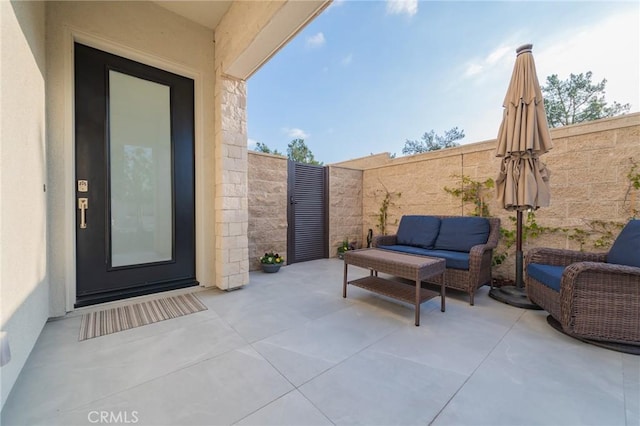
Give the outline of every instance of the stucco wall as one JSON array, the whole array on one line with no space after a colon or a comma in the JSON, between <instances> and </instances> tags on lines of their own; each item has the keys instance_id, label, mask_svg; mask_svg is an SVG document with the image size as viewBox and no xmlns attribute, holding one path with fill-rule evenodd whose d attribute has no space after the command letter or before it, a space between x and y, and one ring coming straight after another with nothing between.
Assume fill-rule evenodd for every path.
<instances>
[{"instance_id":1,"label":"stucco wall","mask_svg":"<svg viewBox=\"0 0 640 426\"><path fill-rule=\"evenodd\" d=\"M228 68L236 59L254 40L256 34L262 30L279 10L285 5L285 1L265 0L261 1L235 1L231 6L217 27L215 33L215 38L217 53L215 59L215 67L224 74ZM242 79L246 76L234 76Z\"/></svg>"},{"instance_id":2,"label":"stucco wall","mask_svg":"<svg viewBox=\"0 0 640 426\"><path fill-rule=\"evenodd\" d=\"M74 246L75 224L73 133L73 86L73 61L72 50L74 37L85 44L187 76L195 80L196 116L196 271L198 280L204 285L213 285L215 252L214 235L214 112L214 56L213 31L172 13L151 2L46 2L47 106L48 164L50 186L49 199L50 234L49 239L51 295L51 316L62 315L73 301L75 279Z\"/></svg>"},{"instance_id":3,"label":"stucco wall","mask_svg":"<svg viewBox=\"0 0 640 426\"><path fill-rule=\"evenodd\" d=\"M4 2L0 3L0 94L0 295L0 330L7 332L12 358L0 371L2 407L48 317L48 280L46 262L47 201L44 187L46 183L45 106L45 5L40 2Z\"/></svg>"},{"instance_id":4,"label":"stucco wall","mask_svg":"<svg viewBox=\"0 0 640 426\"><path fill-rule=\"evenodd\" d=\"M551 170L551 207L538 209L535 214L537 223L545 227L576 227L588 229L588 222L593 220L626 222L631 215L630 199L635 200L635 210L640 208L640 196L627 196L629 182L626 176L631 166L629 157L640 163L640 113L551 130L554 148L540 158ZM395 159L386 165L365 170L363 180L363 233L369 228L376 230L376 218L385 188L392 194L402 193L399 198L394 198L395 205L390 208L389 233L394 233L397 228L394 224L403 214L436 214L469 215L473 210L473 204L465 203L444 191L444 187L460 187L460 178L452 175L465 175L478 182L497 177L500 161L495 155L496 140L439 151ZM557 232L527 241L525 249L540 246L579 249L579 244L568 238L567 233ZM490 190L486 196L491 215L501 217L503 228L514 229L510 217L516 215L498 207L495 198L495 190ZM496 274L513 278L513 257L495 270ZM595 250L590 244L584 250Z\"/></svg>"},{"instance_id":5,"label":"stucco wall","mask_svg":"<svg viewBox=\"0 0 640 426\"><path fill-rule=\"evenodd\" d=\"M286 257L287 249L287 173L288 162L286 157L250 152L248 156L248 178L249 182L248 191L248 199L249 219L248 228L249 250L249 265L251 270L256 270L260 268L258 258L266 252L273 250Z\"/></svg>"},{"instance_id":6,"label":"stucco wall","mask_svg":"<svg viewBox=\"0 0 640 426\"><path fill-rule=\"evenodd\" d=\"M337 247L346 239L360 247L366 247L366 233L363 234L362 207L362 192L363 174L362 170L333 166L329 166L329 254L331 258L337 256Z\"/></svg>"}]
</instances>

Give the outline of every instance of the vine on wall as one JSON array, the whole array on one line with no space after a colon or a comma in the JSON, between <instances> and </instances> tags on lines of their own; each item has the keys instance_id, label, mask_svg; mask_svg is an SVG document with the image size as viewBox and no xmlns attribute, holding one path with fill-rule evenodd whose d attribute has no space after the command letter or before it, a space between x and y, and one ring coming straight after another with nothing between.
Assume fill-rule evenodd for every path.
<instances>
[{"instance_id":1,"label":"vine on wall","mask_svg":"<svg viewBox=\"0 0 640 426\"><path fill-rule=\"evenodd\" d=\"M396 205L394 201L401 197L402 193L400 192L391 192L387 189L385 185L381 183L384 189L382 191L377 189L376 193L383 193L383 198L382 203L376 216L377 218L377 222L376 227L379 231L381 235L387 235L387 230L389 223L389 208ZM398 222L397 217L393 223L395 226Z\"/></svg>"},{"instance_id":2,"label":"vine on wall","mask_svg":"<svg viewBox=\"0 0 640 426\"><path fill-rule=\"evenodd\" d=\"M629 158L630 168L626 176L628 180L629 184L628 184L624 199L624 205L633 219L640 215L640 209L636 207L636 201L638 194L640 191L640 166L637 161L636 162L632 156Z\"/></svg>"},{"instance_id":3,"label":"vine on wall","mask_svg":"<svg viewBox=\"0 0 640 426\"><path fill-rule=\"evenodd\" d=\"M470 202L474 203L474 209L473 216L487 217L490 216L489 208L486 200L490 199L490 190L494 188L495 184L493 179L489 178L482 182L476 181L465 175L460 175L454 174L450 176L461 180L461 184L460 188L454 188L444 187L444 191L458 198L460 198L463 203Z\"/></svg>"},{"instance_id":4,"label":"vine on wall","mask_svg":"<svg viewBox=\"0 0 640 426\"><path fill-rule=\"evenodd\" d=\"M534 211L528 211L523 222L522 233L523 244L528 240L537 238L544 234L563 233L571 240L577 242L583 251L587 245L595 249L604 249L609 248L625 224L615 221L593 220L585 221L585 227L546 227L537 223ZM460 189L442 188L448 193L466 202L474 202L474 216L490 217L491 213L486 202L489 190L493 189L495 185L493 179L488 179L483 182L473 180L469 176L451 175L455 178L461 179L461 185ZM636 198L640 190L640 164L630 157L630 167L626 175L628 183L624 199L624 205L631 217L634 218L640 215L640 209L636 208ZM498 247L494 252L493 265L500 265L512 254L516 241L515 216L509 216L512 226L508 228L501 226L501 239Z\"/></svg>"}]
</instances>

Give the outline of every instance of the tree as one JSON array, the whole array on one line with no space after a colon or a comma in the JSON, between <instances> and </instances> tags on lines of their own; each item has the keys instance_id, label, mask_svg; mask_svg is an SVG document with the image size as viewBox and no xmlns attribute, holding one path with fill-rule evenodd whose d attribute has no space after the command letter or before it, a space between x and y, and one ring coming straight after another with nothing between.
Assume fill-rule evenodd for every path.
<instances>
[{"instance_id":1,"label":"tree","mask_svg":"<svg viewBox=\"0 0 640 426\"><path fill-rule=\"evenodd\" d=\"M315 160L313 154L306 144L303 139L295 139L288 144L287 153L288 160L316 165L323 165L323 163ZM254 151L259 152L276 155L285 156L285 155L276 149L272 150L265 144L257 141Z\"/></svg>"},{"instance_id":2,"label":"tree","mask_svg":"<svg viewBox=\"0 0 640 426\"><path fill-rule=\"evenodd\" d=\"M596 85L591 82L593 72L589 71L585 74L581 73L577 75L571 74L568 80L560 80L556 74L547 77L545 86L541 88L543 94L548 124L552 128L624 114L630 110L629 103L622 105L615 101L609 106L605 100L605 94L606 78Z\"/></svg>"},{"instance_id":3,"label":"tree","mask_svg":"<svg viewBox=\"0 0 640 426\"><path fill-rule=\"evenodd\" d=\"M271 150L267 145L260 142L256 142L256 146L254 150L254 151L259 152L276 155L284 156L285 155L277 150L278 149Z\"/></svg>"},{"instance_id":4,"label":"tree","mask_svg":"<svg viewBox=\"0 0 640 426\"><path fill-rule=\"evenodd\" d=\"M314 159L314 156L310 149L308 148L303 139L295 139L288 144L287 153L288 158L293 161L315 165L323 165L323 163L318 161Z\"/></svg>"},{"instance_id":5,"label":"tree","mask_svg":"<svg viewBox=\"0 0 640 426\"><path fill-rule=\"evenodd\" d=\"M444 136L438 135L432 130L423 134L421 140L406 140L402 152L403 154L408 155L417 154L451 147L460 146L456 141L465 138L464 130L459 130L457 126L451 129L446 131L445 132Z\"/></svg>"}]
</instances>

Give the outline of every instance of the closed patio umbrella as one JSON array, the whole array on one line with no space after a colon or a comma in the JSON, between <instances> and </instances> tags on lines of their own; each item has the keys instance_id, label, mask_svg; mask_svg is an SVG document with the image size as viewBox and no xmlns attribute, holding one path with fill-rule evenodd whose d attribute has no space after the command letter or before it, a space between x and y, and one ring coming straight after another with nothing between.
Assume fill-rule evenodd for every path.
<instances>
[{"instance_id":1,"label":"closed patio umbrella","mask_svg":"<svg viewBox=\"0 0 640 426\"><path fill-rule=\"evenodd\" d=\"M490 290L490 296L505 303L525 308L537 308L528 299L523 288L522 217L525 210L535 210L541 207L548 207L550 202L549 179L549 172L544 164L538 158L552 148L552 144L544 107L543 97L537 77L531 43L519 47L516 51L516 60L510 83L504 101L503 119L499 131L497 143L496 156L502 158L500 171L497 181L497 199L500 206L507 210L516 211L516 286L504 287Z\"/></svg>"}]
</instances>

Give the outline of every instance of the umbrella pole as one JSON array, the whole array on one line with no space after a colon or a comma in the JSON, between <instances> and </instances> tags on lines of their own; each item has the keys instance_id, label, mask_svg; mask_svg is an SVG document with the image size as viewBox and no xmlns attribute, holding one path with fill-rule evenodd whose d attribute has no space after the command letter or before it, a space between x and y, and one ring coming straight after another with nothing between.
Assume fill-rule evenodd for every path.
<instances>
[{"instance_id":1,"label":"umbrella pole","mask_svg":"<svg viewBox=\"0 0 640 426\"><path fill-rule=\"evenodd\" d=\"M498 288L492 288L489 293L490 297L501 302L517 307L527 309L535 309L539 310L542 309L530 301L527 296L523 283L523 259L522 244L523 212L517 209L516 222L516 286L505 286Z\"/></svg>"},{"instance_id":2,"label":"umbrella pole","mask_svg":"<svg viewBox=\"0 0 640 426\"><path fill-rule=\"evenodd\" d=\"M522 229L523 225L522 221L523 217L523 214L521 210L517 210L516 225L516 287L519 289L523 289L523 262L522 239Z\"/></svg>"}]
</instances>

